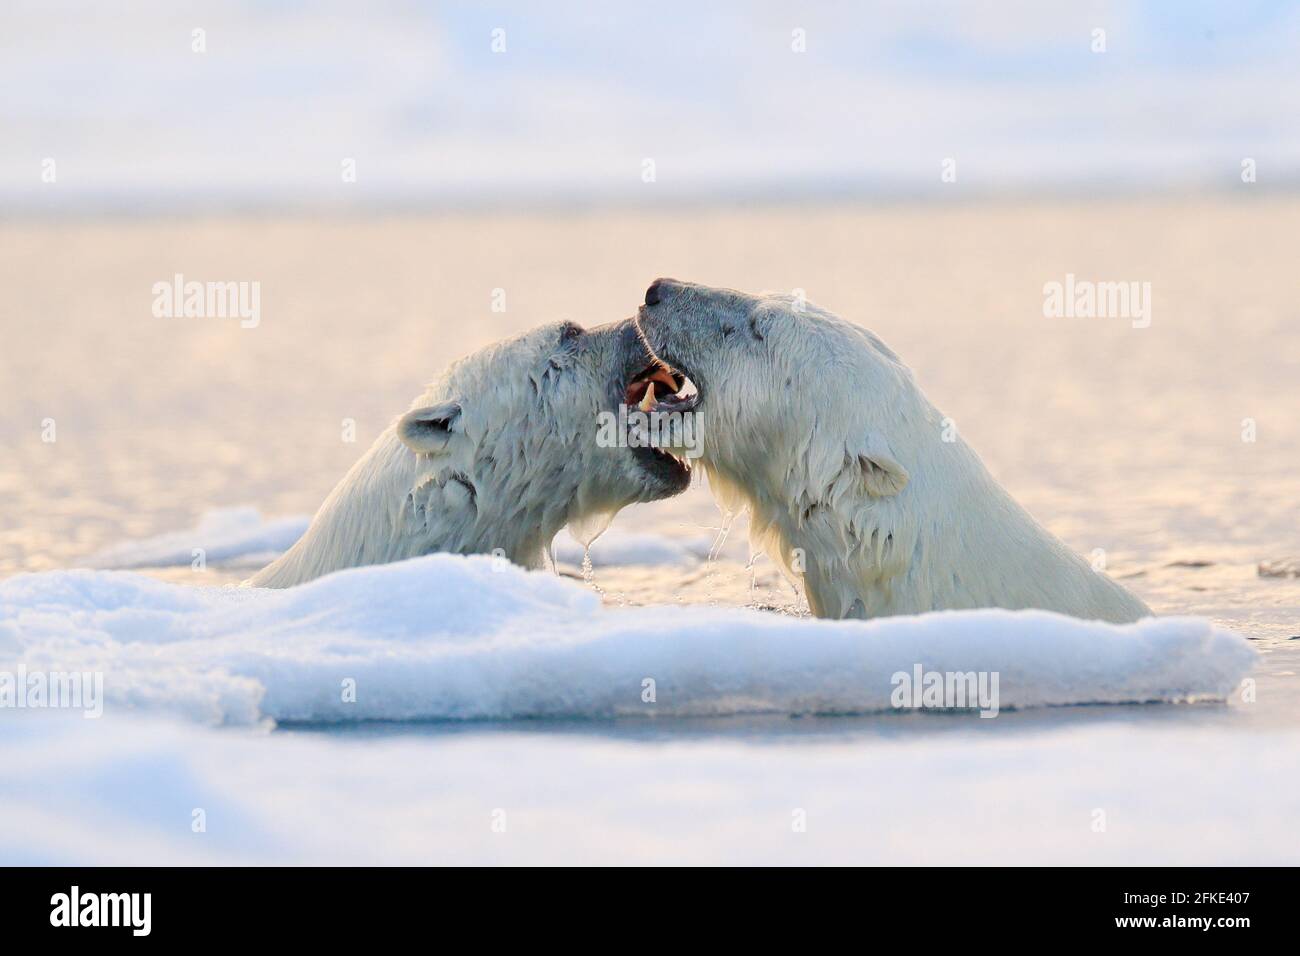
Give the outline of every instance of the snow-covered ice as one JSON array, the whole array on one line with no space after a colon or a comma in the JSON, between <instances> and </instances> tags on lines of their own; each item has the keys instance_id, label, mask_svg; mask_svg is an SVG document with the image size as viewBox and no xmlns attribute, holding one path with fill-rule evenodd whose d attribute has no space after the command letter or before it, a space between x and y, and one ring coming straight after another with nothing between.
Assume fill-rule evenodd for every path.
<instances>
[{"instance_id":1,"label":"snow-covered ice","mask_svg":"<svg viewBox=\"0 0 1300 956\"><path fill-rule=\"evenodd\" d=\"M167 713L211 724L299 721L408 720L762 714L860 713L890 709L894 673L914 671L998 673L1001 709L1070 704L1222 699L1244 678L1258 655L1238 636L1195 617L1155 619L1123 626L1081 621L1045 612L967 611L854 622L818 621L740 608L606 607L588 588L546 572L526 572L493 558L434 555L395 564L352 569L288 590L176 585L131 572L75 571L22 575L0 582L0 670L104 672L105 709Z\"/></svg>"},{"instance_id":2,"label":"snow-covered ice","mask_svg":"<svg viewBox=\"0 0 1300 956\"><path fill-rule=\"evenodd\" d=\"M681 736L642 742L602 729L557 731L546 724L505 732L364 737L226 730L120 717L95 721L31 714L7 728L6 759L22 771L0 777L0 860L10 863L81 864L279 863L386 864L594 863L634 865L712 863L964 864L1296 864L1300 849L1290 835L1300 811L1300 734L1291 729L1247 734L1180 723L1137 731L1130 723L1057 726L1045 731L1019 732L1001 721L969 721L984 732L884 737Z\"/></svg>"}]
</instances>

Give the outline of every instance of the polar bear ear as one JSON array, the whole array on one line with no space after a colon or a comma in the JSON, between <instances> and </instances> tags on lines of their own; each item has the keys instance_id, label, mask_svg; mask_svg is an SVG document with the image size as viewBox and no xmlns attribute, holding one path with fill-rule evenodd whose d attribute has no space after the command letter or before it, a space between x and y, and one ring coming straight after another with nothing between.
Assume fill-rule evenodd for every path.
<instances>
[{"instance_id":1,"label":"polar bear ear","mask_svg":"<svg viewBox=\"0 0 1300 956\"><path fill-rule=\"evenodd\" d=\"M447 402L436 405L412 409L400 419L396 427L397 436L406 446L417 453L430 454L442 451L448 444L455 424L462 412L462 406L456 402Z\"/></svg>"},{"instance_id":2,"label":"polar bear ear","mask_svg":"<svg viewBox=\"0 0 1300 956\"><path fill-rule=\"evenodd\" d=\"M884 436L870 431L852 452L855 454L867 492L876 497L892 496L902 491L910 479L909 473L894 456L892 450Z\"/></svg>"}]
</instances>

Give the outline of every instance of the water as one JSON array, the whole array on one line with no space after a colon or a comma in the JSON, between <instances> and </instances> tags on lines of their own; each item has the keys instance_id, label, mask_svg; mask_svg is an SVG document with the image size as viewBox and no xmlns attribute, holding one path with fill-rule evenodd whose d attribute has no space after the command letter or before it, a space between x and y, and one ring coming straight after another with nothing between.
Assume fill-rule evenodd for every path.
<instances>
[{"instance_id":1,"label":"water","mask_svg":"<svg viewBox=\"0 0 1300 956\"><path fill-rule=\"evenodd\" d=\"M102 774L175 794L176 808L133 815L92 770L65 772L14 739L5 748L26 770L2 799L10 822L0 849L91 807L145 839L150 860L260 859L249 821L287 820L283 859L405 861L444 846L468 859L534 860L571 851L575 858L654 862L662 858L929 861L945 840L971 839L1002 860L1173 861L1291 860L1300 690L1300 578L1261 576L1258 566L1300 556L1296 474L1300 459L1300 374L1292 240L1300 202L1189 201L596 212L570 215L427 215L382 219L242 218L0 224L0 314L6 346L0 353L0 575L70 567L109 545L188 527L210 508L253 504L268 515L310 513L381 428L451 359L506 334L561 317L592 324L630 315L650 279L662 274L748 289L805 289L810 299L873 328L914 368L923 387L1017 499L1080 554L1103 553L1107 568L1160 614L1201 614L1246 636L1262 653L1252 701L1190 706L1082 707L1007 713L989 722L958 714L852 718L290 727L262 736L103 721L99 755L67 745ZM689 567L582 567L581 575L612 605L667 603L792 607L792 593L765 558L750 563L742 518L711 559ZM261 325L152 317L151 284L174 275L262 282ZM1152 282L1152 324L1043 318L1042 286L1065 276ZM704 486L676 499L623 511L613 527L687 537L719 520ZM161 817L192 802L187 787L232 802L230 831L197 847L171 835ZM455 835L501 802L516 802L525 833L552 823L552 837L491 845ZM282 767L325 789L316 763L365 775L325 797L287 785ZM806 845L788 847L789 809L823 802L826 814ZM248 569L156 570L151 574L186 583L233 583ZM1105 840L1069 821L1098 804L1111 808L1115 826ZM95 860L122 861L123 847L87 831ZM490 310L495 287L509 288L510 312ZM67 791L47 810L40 794Z\"/></svg>"}]
</instances>

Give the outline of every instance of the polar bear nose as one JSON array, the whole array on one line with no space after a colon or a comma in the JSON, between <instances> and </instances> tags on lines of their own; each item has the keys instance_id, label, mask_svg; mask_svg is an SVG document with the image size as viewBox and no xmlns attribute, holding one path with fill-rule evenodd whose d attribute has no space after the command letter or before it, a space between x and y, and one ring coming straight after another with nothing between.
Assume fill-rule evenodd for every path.
<instances>
[{"instance_id":1,"label":"polar bear nose","mask_svg":"<svg viewBox=\"0 0 1300 956\"><path fill-rule=\"evenodd\" d=\"M658 304L661 300L664 290L665 283L671 280L660 278L654 281L647 289L645 295L645 305L652 306Z\"/></svg>"}]
</instances>

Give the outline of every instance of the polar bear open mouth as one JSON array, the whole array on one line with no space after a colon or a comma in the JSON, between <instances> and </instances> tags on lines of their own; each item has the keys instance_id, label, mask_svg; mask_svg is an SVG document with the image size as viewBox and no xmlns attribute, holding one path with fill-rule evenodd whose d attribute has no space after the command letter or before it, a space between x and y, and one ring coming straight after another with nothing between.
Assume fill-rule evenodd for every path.
<instances>
[{"instance_id":1,"label":"polar bear open mouth","mask_svg":"<svg viewBox=\"0 0 1300 956\"><path fill-rule=\"evenodd\" d=\"M699 402L699 393L693 382L684 374L663 364L655 363L634 376L627 386L625 392L625 402L628 407L651 413L686 412L694 409Z\"/></svg>"},{"instance_id":2,"label":"polar bear open mouth","mask_svg":"<svg viewBox=\"0 0 1300 956\"><path fill-rule=\"evenodd\" d=\"M628 432L631 449L642 465L659 474L678 490L684 489L691 479L691 467L679 448L684 417L694 409L699 401L699 391L686 375L658 362L654 362L631 377L624 389L623 401L630 418L636 412L641 413Z\"/></svg>"}]
</instances>

